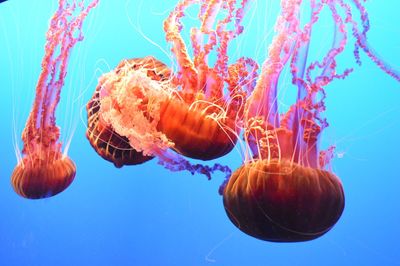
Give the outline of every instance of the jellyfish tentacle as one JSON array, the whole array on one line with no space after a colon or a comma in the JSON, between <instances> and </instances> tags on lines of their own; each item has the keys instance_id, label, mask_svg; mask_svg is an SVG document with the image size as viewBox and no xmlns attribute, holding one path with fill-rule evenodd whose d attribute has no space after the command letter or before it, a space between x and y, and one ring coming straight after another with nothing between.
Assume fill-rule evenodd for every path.
<instances>
[{"instance_id":1,"label":"jellyfish tentacle","mask_svg":"<svg viewBox=\"0 0 400 266\"><path fill-rule=\"evenodd\" d=\"M335 78L343 78L351 72L351 69L345 70L343 74L336 74L336 64L335 57L343 51L347 41L347 37L343 21L332 4L324 2L320 3L312 1L311 6L312 13L310 22L305 25L291 61L292 83L298 86L297 104L289 110L286 117L291 116L291 125L286 124L293 133L293 143L295 146L292 161L313 167L318 168L318 155L317 142L319 133L328 125L325 119L320 118L319 113L325 109L324 101L325 97L325 93L322 87L329 83ZM312 26L319 20L319 15L322 9L326 4L331 11L333 19L335 23L335 33L332 44L332 47L323 58L321 62L317 61L310 63L306 68L306 62L309 46ZM314 81L311 75L312 71L317 68L321 69L320 73L315 76ZM321 96L318 100L317 95Z\"/></svg>"},{"instance_id":2,"label":"jellyfish tentacle","mask_svg":"<svg viewBox=\"0 0 400 266\"><path fill-rule=\"evenodd\" d=\"M235 117L235 121L237 121L236 127L241 128L243 127L242 123L244 110L246 99L252 92L254 88L258 75L258 70L259 66L253 59L249 58L242 58L244 57L238 59L236 63L229 66L227 71L228 73L228 77L225 81L228 83L229 97L227 97L229 100L227 105L226 116L229 117Z\"/></svg>"},{"instance_id":3,"label":"jellyfish tentacle","mask_svg":"<svg viewBox=\"0 0 400 266\"><path fill-rule=\"evenodd\" d=\"M354 54L358 63L361 64L361 60L358 51L360 47L366 54L378 67L396 80L400 82L400 70L391 65L383 60L373 48L367 39L366 35L370 28L370 24L367 11L360 0L352 0L359 12L361 17L362 27L362 31L358 30L357 23L352 19L352 15L350 7L341 0L338 0L340 5L344 8L349 17L349 20L353 27L353 36L358 40L355 47Z\"/></svg>"},{"instance_id":4,"label":"jellyfish tentacle","mask_svg":"<svg viewBox=\"0 0 400 266\"><path fill-rule=\"evenodd\" d=\"M81 31L82 23L89 12L91 8L95 7L98 1L94 1L84 10L82 9L77 17L72 17L68 22L68 17L72 15L76 7L74 2L71 6L65 1L60 1L58 9L53 16L50 23L50 28L46 36L45 54L42 61L42 71L39 77L36 89L36 95L32 110L27 121L27 125L23 134L23 140L25 144L35 139L40 139L51 142L43 143L43 145L48 146L59 138L59 134L55 124L55 109L60 99L60 92L63 85L66 74L68 63L69 54L76 42L82 40L82 33L80 31L78 37L73 36L76 30ZM43 138L42 129L55 132L51 138ZM57 47L60 47L60 52L56 56ZM32 138L36 134L36 138Z\"/></svg>"},{"instance_id":5,"label":"jellyfish tentacle","mask_svg":"<svg viewBox=\"0 0 400 266\"><path fill-rule=\"evenodd\" d=\"M178 154L171 152L167 150L155 149L154 151L159 159L158 163L167 169L174 172L179 171L185 171L183 170L189 171L192 175L196 174L201 174L206 176L208 180L211 180L213 174L217 171L221 172L225 175L225 179L231 175L231 169L227 166L222 165L217 163L212 166L209 166L201 164L193 164L182 156Z\"/></svg>"},{"instance_id":6,"label":"jellyfish tentacle","mask_svg":"<svg viewBox=\"0 0 400 266\"><path fill-rule=\"evenodd\" d=\"M225 19L220 22L217 26L217 32L220 39L220 45L218 49L218 53L217 60L214 67L214 70L220 73L226 73L228 69L228 60L227 49L229 42L242 33L243 29L241 23L244 17L244 13L246 8L249 4L251 0L242 0L240 7L236 11L234 15L236 0L231 0L226 3L228 7L228 13ZM234 29L230 31L226 31L226 26L234 18Z\"/></svg>"},{"instance_id":7,"label":"jellyfish tentacle","mask_svg":"<svg viewBox=\"0 0 400 266\"><path fill-rule=\"evenodd\" d=\"M221 0L213 0L209 2L204 14L201 19L202 19L200 28L197 32L197 40L200 41L199 45L203 47L202 51L196 56L194 58L195 63L197 68L201 71L203 67L207 66L208 56L217 43L217 36L215 30L213 30L213 25L220 10L223 3ZM207 43L204 43L204 39L205 35L208 35L209 39ZM198 75L201 76L201 73Z\"/></svg>"},{"instance_id":8,"label":"jellyfish tentacle","mask_svg":"<svg viewBox=\"0 0 400 266\"><path fill-rule=\"evenodd\" d=\"M77 42L83 40L82 29L82 24L89 12L98 2L93 2L88 5L85 10L84 2L80 2L79 6L80 8L78 17L73 17L69 23L65 22L64 27L60 29L66 33L63 38L61 43L59 43L60 49L60 53L55 61L56 61L58 66L53 67L58 70L58 79L53 81L47 85L54 87L46 100L46 104L50 106L47 110L44 117L44 121L51 121L50 124L55 124L55 109L60 99L60 94L62 86L63 87L69 60L71 49ZM76 3L74 1L72 8L75 8ZM76 33L76 37L74 36Z\"/></svg>"},{"instance_id":9,"label":"jellyfish tentacle","mask_svg":"<svg viewBox=\"0 0 400 266\"><path fill-rule=\"evenodd\" d=\"M227 54L227 50L229 42L235 37L235 30L226 30L227 24L231 22L234 16L235 6L235 1L226 1L226 5L228 10L226 17L223 20L219 21L216 27L217 37L218 35L220 45L217 49L217 59L213 69L221 74L225 77L227 73L228 65L228 60L229 58Z\"/></svg>"},{"instance_id":10,"label":"jellyfish tentacle","mask_svg":"<svg viewBox=\"0 0 400 266\"><path fill-rule=\"evenodd\" d=\"M196 79L197 73L192 60L191 60L187 50L186 44L180 34L182 27L180 20L184 15L184 10L189 6L198 1L194 0L184 0L179 2L175 8L164 22L164 29L166 36L167 41L172 43L172 51L176 58L180 69L179 81L183 84L190 84ZM183 86L183 88L187 88L190 86Z\"/></svg>"},{"instance_id":11,"label":"jellyfish tentacle","mask_svg":"<svg viewBox=\"0 0 400 266\"><path fill-rule=\"evenodd\" d=\"M262 123L266 126L271 125L277 128L279 127L279 119L277 101L277 87L279 75L284 65L289 59L293 51L293 48L296 43L298 28L298 21L292 18L299 16L299 12L301 1L282 1L281 6L282 10L280 15L277 20L275 27L278 31L269 48L268 59L262 64L261 73L258 79L255 87L247 102L245 114L248 118L253 118L257 120L262 117L266 120ZM250 138L247 140L253 152L254 156L260 156L260 151L258 145L260 138L264 139L268 142L273 141L274 137L270 134L269 138L265 138L269 133L259 128L262 131L246 134ZM268 150L273 145L265 145ZM246 124L247 129L252 127Z\"/></svg>"}]
</instances>

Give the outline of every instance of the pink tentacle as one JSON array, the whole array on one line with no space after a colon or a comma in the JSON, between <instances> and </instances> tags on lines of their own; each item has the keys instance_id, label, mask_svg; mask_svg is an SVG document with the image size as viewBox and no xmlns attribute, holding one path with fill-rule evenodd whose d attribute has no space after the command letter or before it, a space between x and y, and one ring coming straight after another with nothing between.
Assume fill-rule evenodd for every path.
<instances>
[{"instance_id":1,"label":"pink tentacle","mask_svg":"<svg viewBox=\"0 0 400 266\"><path fill-rule=\"evenodd\" d=\"M191 60L187 50L186 44L180 34L182 27L180 21L184 14L185 9L189 6L198 1L194 0L181 0L175 8L164 22L164 30L166 34L166 40L172 43L172 47L171 50L175 56L179 67L181 72L179 78L182 84L190 84L197 79L197 72L194 65L193 61Z\"/></svg>"},{"instance_id":2,"label":"pink tentacle","mask_svg":"<svg viewBox=\"0 0 400 266\"><path fill-rule=\"evenodd\" d=\"M55 144L59 137L59 130L56 126L55 121L55 110L60 98L61 89L64 84L69 55L74 45L83 38L81 31L82 24L90 9L97 5L98 0L94 0L84 11L84 2L79 2L79 14L74 17L73 14L76 8L76 2L74 1L70 4L64 0L60 0L58 8L50 22L50 27L46 35L45 54L42 61L42 71L39 77L36 89L36 95L32 110L28 119L23 135L23 140L26 145L31 141L39 141ZM53 132L45 135L41 131ZM74 37L75 32L78 31L78 36Z\"/></svg>"}]
</instances>

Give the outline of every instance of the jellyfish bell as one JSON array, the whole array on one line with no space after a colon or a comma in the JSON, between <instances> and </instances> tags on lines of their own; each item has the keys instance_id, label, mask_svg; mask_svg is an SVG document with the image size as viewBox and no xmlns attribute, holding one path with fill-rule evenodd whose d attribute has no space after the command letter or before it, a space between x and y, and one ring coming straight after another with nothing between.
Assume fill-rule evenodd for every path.
<instances>
[{"instance_id":1,"label":"jellyfish bell","mask_svg":"<svg viewBox=\"0 0 400 266\"><path fill-rule=\"evenodd\" d=\"M311 240L319 237L329 231L339 219L343 211L345 202L343 189L340 181L335 175L327 171L302 166L289 161L269 160L257 160L242 166L234 172L224 190L223 201L227 214L232 223L245 233L259 239L275 242L294 242Z\"/></svg>"},{"instance_id":2,"label":"jellyfish bell","mask_svg":"<svg viewBox=\"0 0 400 266\"><path fill-rule=\"evenodd\" d=\"M35 154L32 156L23 158L21 162L17 164L12 174L11 181L13 187L16 193L23 197L31 199L39 199L53 196L65 190L73 182L76 172L76 167L73 161L67 156L63 156L60 154L53 154L50 159L49 156L45 154Z\"/></svg>"},{"instance_id":3,"label":"jellyfish bell","mask_svg":"<svg viewBox=\"0 0 400 266\"><path fill-rule=\"evenodd\" d=\"M189 104L177 97L172 96L161 105L160 114L160 120L157 129L164 133L174 144L172 149L185 156L196 159L207 160L215 159L225 155L231 151L236 144L238 132L235 129L235 121L230 118L226 118L220 119L215 116L216 113L212 111L214 107L212 103L200 104ZM198 98L201 103L201 93Z\"/></svg>"},{"instance_id":4,"label":"jellyfish bell","mask_svg":"<svg viewBox=\"0 0 400 266\"><path fill-rule=\"evenodd\" d=\"M134 144L143 142L146 144L155 139L147 140L146 136L149 136L147 130L151 125L155 117L151 116L155 109L159 110L159 101L156 98L165 98L165 92L161 90L156 91L155 98L148 97L152 89L151 84L161 84L169 82L170 74L170 70L165 64L151 56L141 58L135 58L127 60L122 60L114 70L102 76L92 98L87 104L88 120L88 124L86 135L90 143L97 153L103 158L113 163L117 167L121 167L124 165L133 165L143 163L153 158L152 154L150 150ZM144 138L137 142L130 143L132 132L136 133L135 128L141 131L136 135ZM154 105L152 104L153 100L158 103ZM159 112L157 111L157 121L158 121Z\"/></svg>"},{"instance_id":5,"label":"jellyfish bell","mask_svg":"<svg viewBox=\"0 0 400 266\"><path fill-rule=\"evenodd\" d=\"M86 136L94 150L104 159L113 163L117 167L121 167L124 165L133 165L140 164L152 159L152 156L146 156L132 148L129 144L129 140L125 137L118 134L109 124L105 123L100 114L100 91L106 79L101 79L92 97L86 105L87 115L87 123ZM124 60L116 69L118 70L128 62ZM133 63L138 59L133 59L130 61L132 67L137 66Z\"/></svg>"},{"instance_id":6,"label":"jellyfish bell","mask_svg":"<svg viewBox=\"0 0 400 266\"><path fill-rule=\"evenodd\" d=\"M74 180L76 172L76 167L73 161L67 155L62 153L62 148L61 144L58 140L60 135L60 129L54 124L49 127L39 128L39 132L35 127L33 122L34 113L31 113L29 121L23 133L22 138L25 144L22 152L25 156L20 159L11 176L11 184L16 193L23 197L31 199L38 199L50 197L58 194L66 189Z\"/></svg>"},{"instance_id":7,"label":"jellyfish bell","mask_svg":"<svg viewBox=\"0 0 400 266\"><path fill-rule=\"evenodd\" d=\"M108 125L101 121L98 114L99 106L99 91L97 87L93 96L87 105L88 120L88 124L86 132L86 135L91 145L102 158L113 163L116 167L120 168L124 165L133 165L140 164L152 159L152 156L145 156L141 153L133 149L129 144L129 140L125 137L119 135Z\"/></svg>"}]
</instances>

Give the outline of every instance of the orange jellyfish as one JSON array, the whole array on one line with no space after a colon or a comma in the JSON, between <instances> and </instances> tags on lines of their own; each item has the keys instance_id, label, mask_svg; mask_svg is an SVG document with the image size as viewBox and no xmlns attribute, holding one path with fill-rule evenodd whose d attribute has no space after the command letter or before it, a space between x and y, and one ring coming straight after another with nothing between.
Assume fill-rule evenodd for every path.
<instances>
[{"instance_id":1,"label":"orange jellyfish","mask_svg":"<svg viewBox=\"0 0 400 266\"><path fill-rule=\"evenodd\" d=\"M237 140L237 136L240 130L239 123L243 114L243 106L248 93L254 87L257 65L252 59L240 58L236 63L228 65L227 47L229 42L242 32L241 21L248 1L242 1L240 7L236 7L236 0L225 1L219 0L209 1L201 0L188 1L180 1L165 21L164 26L167 40L172 43L172 53L176 56L177 68L176 74L164 64L153 57L125 60L114 70L102 76L96 93L88 105L88 139L98 154L118 166L141 163L155 156L172 163L174 155L166 151L170 148L182 155L195 159L210 160L223 156L232 150ZM201 22L200 28L191 28L191 41L194 59L190 58L184 41L180 34L183 26L180 21L188 7L197 3L200 4L199 18ZM209 66L208 56L215 49L217 53L217 59L214 66ZM228 23L233 23L232 29L228 30ZM225 16L220 20L216 19Z\"/></svg>"},{"instance_id":2,"label":"orange jellyfish","mask_svg":"<svg viewBox=\"0 0 400 266\"><path fill-rule=\"evenodd\" d=\"M124 165L133 165L142 163L153 158L153 156L146 156L142 153L132 148L127 138L116 133L110 124L107 124L100 114L105 105L101 108L101 99L100 94L103 86L110 86L110 80L106 79L111 75L103 75L100 79L93 96L87 105L88 121L88 126L86 131L86 135L91 145L101 157L113 163L117 167L121 167ZM144 69L145 75L154 82L164 82L169 78L171 74L169 69L166 65L152 57L123 60L114 70L115 76L125 76L130 72L138 71L140 69ZM142 99L146 99L143 94L143 92L137 91ZM129 106L125 105L123 108L130 113ZM145 112L144 107L140 110ZM149 117L147 114L145 117Z\"/></svg>"},{"instance_id":3,"label":"orange jellyfish","mask_svg":"<svg viewBox=\"0 0 400 266\"><path fill-rule=\"evenodd\" d=\"M234 64L228 65L229 58L227 52L229 42L244 31L241 23L249 0L242 0L238 9L236 0L190 1L185 0L180 2L165 21L164 25L167 41L172 43L172 51L177 60L178 70L172 81L179 89L170 96L168 100L161 105L160 112L161 116L157 129L165 134L173 144L172 148L179 153L187 157L204 160L209 160L221 157L232 150L237 140L237 136L241 128L238 125L242 119L243 107L248 93L253 87L257 68L257 64L251 59L241 58ZM193 50L193 59L191 59L181 33L183 26L181 22L185 9L197 2L201 4L200 11L198 16L201 22L200 28L191 28L191 43ZM210 67L209 58L214 48L217 52L215 65ZM218 21L217 18L225 11L227 15ZM229 24L233 22L233 30L228 30Z\"/></svg>"},{"instance_id":4,"label":"orange jellyfish","mask_svg":"<svg viewBox=\"0 0 400 266\"><path fill-rule=\"evenodd\" d=\"M325 96L324 87L335 79L342 79L350 73L351 69L344 70L343 74L336 74L337 64L336 57L342 53L348 41L346 26L350 25L355 40L357 60L358 48L362 48L375 62L383 62L372 53L365 40L366 28L368 24L366 12L359 1L354 1L363 21L363 32L358 28L349 5L340 0L317 1L281 0L281 14L276 23L277 32L269 48L268 58L263 64L260 76L245 108L245 141L247 149L245 163L231 175L222 187L223 203L228 216L234 225L247 234L259 239L276 242L290 242L311 240L319 237L331 229L339 219L344 209L345 199L342 184L338 177L330 171L328 166L334 152L334 146L320 151L318 140L321 133L328 124L319 114L325 110L324 100ZM322 59L307 64L311 32L323 9L328 9L331 13L335 27L332 47ZM292 82L298 89L296 101L286 113L280 114L277 97L278 80L285 65L289 68L293 77ZM300 23L301 3L311 4L311 19L306 24ZM377 65L394 77L398 78L397 73L384 64Z\"/></svg>"},{"instance_id":5,"label":"orange jellyfish","mask_svg":"<svg viewBox=\"0 0 400 266\"><path fill-rule=\"evenodd\" d=\"M36 88L36 94L32 109L23 132L22 137L24 144L22 152L23 156L19 161L12 174L11 181L14 190L23 197L33 199L50 197L63 191L69 186L75 177L76 169L74 162L61 150L62 146L59 140L60 130L56 124L55 110L60 99L60 94L66 74L70 53L75 44L83 39L81 31L82 24L90 9L97 5L98 0L93 0L85 9L83 0L78 3L74 1L70 4L65 0L60 0L58 8L50 22L50 27L47 33L47 41L45 47L45 54L42 63L42 70ZM74 16L74 12L79 13Z\"/></svg>"}]
</instances>

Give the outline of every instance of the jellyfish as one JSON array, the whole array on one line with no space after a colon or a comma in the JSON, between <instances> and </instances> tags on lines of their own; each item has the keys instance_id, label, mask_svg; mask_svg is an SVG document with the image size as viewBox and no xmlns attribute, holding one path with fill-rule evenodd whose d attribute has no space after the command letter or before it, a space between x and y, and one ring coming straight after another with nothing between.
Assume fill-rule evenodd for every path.
<instances>
[{"instance_id":1,"label":"jellyfish","mask_svg":"<svg viewBox=\"0 0 400 266\"><path fill-rule=\"evenodd\" d=\"M264 62L256 85L245 106L244 119L245 161L221 187L225 211L233 224L245 233L258 239L275 242L292 242L312 240L321 236L330 230L340 218L345 206L345 197L342 183L332 171L330 162L334 155L334 145L322 151L319 146L319 137L328 125L327 120L320 115L325 109L324 101L326 96L325 87L335 79L344 79L353 69L347 69L339 74L337 70L337 56L342 53L347 45L349 38L347 30L349 25L356 46L355 53L358 62L360 47L381 68L390 75L398 79L398 73L387 65L373 53L366 41L366 35L369 25L367 13L360 1L354 0L352 6L343 0L324 0L320 1L282 0L280 14L275 25L276 33L269 47L268 57ZM321 58L313 62L307 62L312 29L319 19L322 9L327 9L331 14L334 24L332 48ZM278 83L282 70L287 65L292 75L292 83L297 89L297 98L287 112L280 113L277 97ZM311 17L306 23L300 22L300 10L303 2L311 5ZM359 12L362 22L361 30L354 18L355 11Z\"/></svg>"},{"instance_id":2,"label":"jellyfish","mask_svg":"<svg viewBox=\"0 0 400 266\"><path fill-rule=\"evenodd\" d=\"M245 99L254 86L257 73L257 64L251 59L244 57L229 65L227 51L228 43L243 31L241 23L248 0L243 0L238 8L235 0L225 1L195 0L191 1L186 0L179 2L163 24L167 41L172 42L172 52L175 57L178 69L174 71L159 60L151 56L122 61L117 68L101 77L95 94L88 104L88 125L87 136L96 152L119 167L126 164L138 164L157 156L167 164L174 163L173 169L182 162L183 158L166 150L172 149L179 154L193 159L209 160L221 157L230 152L235 145L240 128L238 124L241 120ZM190 58L185 42L180 34L183 27L181 21L186 9L196 3L200 4L199 19L201 23L200 28L191 28L191 42L194 59ZM217 51L217 60L214 66L209 66L208 56L213 51ZM233 29L228 30L228 24L233 24ZM216 20L224 12L224 18Z\"/></svg>"},{"instance_id":3,"label":"jellyfish","mask_svg":"<svg viewBox=\"0 0 400 266\"><path fill-rule=\"evenodd\" d=\"M12 174L11 183L16 193L25 198L34 199L44 198L53 196L65 190L73 181L76 171L76 167L73 161L67 156L66 151L62 153L62 145L59 140L60 130L56 123L55 111L60 98L60 94L67 73L68 61L71 51L75 44L83 39L81 28L84 20L91 9L97 5L98 0L94 0L85 8L84 1L69 3L65 0L59 0L58 8L51 20L48 32L46 37L45 52L42 62L42 70L36 88L36 94L32 109L28 118L22 135L23 145L22 155Z\"/></svg>"},{"instance_id":4,"label":"jellyfish","mask_svg":"<svg viewBox=\"0 0 400 266\"><path fill-rule=\"evenodd\" d=\"M242 57L235 63L228 66L228 43L242 33L243 29L242 22L249 0L242 0L236 9L237 0L191 1L186 0L179 3L164 22L164 29L166 33L166 38L172 45L172 52L177 60L178 70L174 77L173 81L179 88L167 102L161 106L161 114L158 129L166 135L170 141L174 144L172 148L179 153L187 157L204 160L216 159L230 152L235 145L240 128L239 124L242 119L243 107L249 92L253 89L258 66L252 59ZM193 54L193 59L191 59L184 41L180 34L183 28L181 21L186 9L196 2L201 2L200 12L198 16L201 22L200 28L191 28L191 42ZM210 53L216 48L216 61L213 67L209 61ZM217 21L222 12L226 12L226 16ZM233 20L233 29L228 31L229 25ZM171 115L177 116L174 122L170 120Z\"/></svg>"},{"instance_id":5,"label":"jellyfish","mask_svg":"<svg viewBox=\"0 0 400 266\"><path fill-rule=\"evenodd\" d=\"M88 126L86 131L86 135L91 145L101 157L113 163L117 167L121 167L124 165L134 165L146 162L155 157L150 155L144 155L143 153L132 148L128 138L117 133L101 114L107 112L107 106L111 108L106 87L110 90L114 87L120 86L121 81L124 87L126 84L124 78L129 76L129 74L142 70L146 78L154 82L165 83L170 76L170 70L166 65L150 56L143 58L136 58L128 60L124 60L117 66L115 70L110 73L106 74L101 77L94 93L87 105L88 121ZM124 101L123 104L114 103L110 102L117 105L120 110L126 110L126 114L135 114L134 112L145 112L146 103L145 101L139 110L135 109L130 109L131 105L128 101ZM133 93L139 93L140 100L146 99L144 92L139 89ZM150 118L148 114L145 114L142 119ZM147 134L143 130L142 134Z\"/></svg>"}]
</instances>

